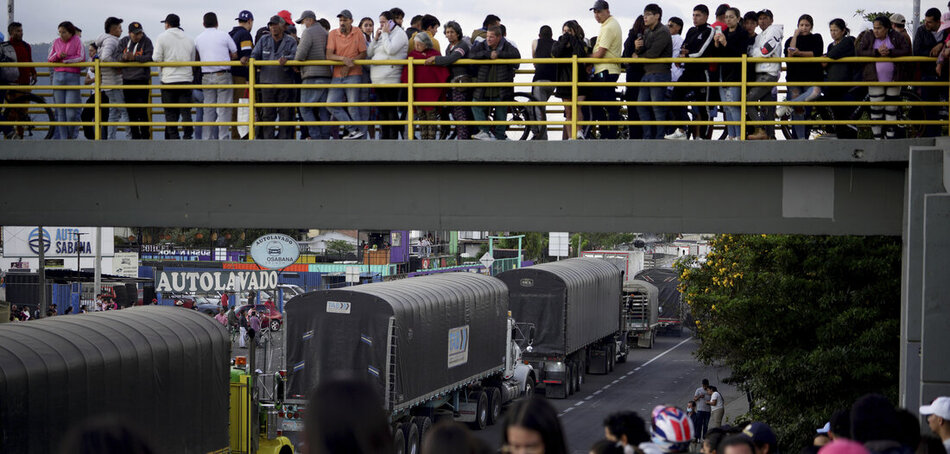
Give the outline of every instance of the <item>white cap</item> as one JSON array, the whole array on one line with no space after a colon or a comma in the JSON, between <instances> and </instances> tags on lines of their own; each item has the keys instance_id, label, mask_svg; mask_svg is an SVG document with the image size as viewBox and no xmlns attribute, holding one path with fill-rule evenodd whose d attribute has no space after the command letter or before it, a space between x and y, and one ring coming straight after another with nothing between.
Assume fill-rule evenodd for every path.
<instances>
[{"instance_id":1,"label":"white cap","mask_svg":"<svg viewBox=\"0 0 950 454\"><path fill-rule=\"evenodd\" d=\"M816 430L817 435L818 434L826 434L830 432L830 422L826 422L826 424L820 428Z\"/></svg>"},{"instance_id":2,"label":"white cap","mask_svg":"<svg viewBox=\"0 0 950 454\"><path fill-rule=\"evenodd\" d=\"M942 396L935 399L931 405L925 405L920 407L920 414L925 415L933 414L950 421L950 397Z\"/></svg>"}]
</instances>

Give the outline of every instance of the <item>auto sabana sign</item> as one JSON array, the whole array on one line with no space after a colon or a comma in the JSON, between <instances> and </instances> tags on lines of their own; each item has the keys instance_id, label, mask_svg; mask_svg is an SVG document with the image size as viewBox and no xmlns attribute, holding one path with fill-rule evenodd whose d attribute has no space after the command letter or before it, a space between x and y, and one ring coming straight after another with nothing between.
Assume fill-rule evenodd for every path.
<instances>
[{"instance_id":1,"label":"auto sabana sign","mask_svg":"<svg viewBox=\"0 0 950 454\"><path fill-rule=\"evenodd\" d=\"M4 257L36 257L42 248L45 258L74 258L78 255L86 257L95 255L96 237L96 227L45 227L41 230L37 227L23 227L5 226L2 230ZM114 254L113 228L104 226L101 230L101 235L103 242L101 250L103 256L110 257Z\"/></svg>"},{"instance_id":2,"label":"auto sabana sign","mask_svg":"<svg viewBox=\"0 0 950 454\"><path fill-rule=\"evenodd\" d=\"M299 245L292 237L282 234L269 234L260 237L254 241L250 249L251 255L255 263L264 268L269 269L281 269L295 263L299 256Z\"/></svg>"},{"instance_id":3,"label":"auto sabana sign","mask_svg":"<svg viewBox=\"0 0 950 454\"><path fill-rule=\"evenodd\" d=\"M158 271L155 277L155 292L207 292L237 290L245 291L264 290L277 288L279 274L275 271L216 271L196 272L174 271Z\"/></svg>"}]
</instances>

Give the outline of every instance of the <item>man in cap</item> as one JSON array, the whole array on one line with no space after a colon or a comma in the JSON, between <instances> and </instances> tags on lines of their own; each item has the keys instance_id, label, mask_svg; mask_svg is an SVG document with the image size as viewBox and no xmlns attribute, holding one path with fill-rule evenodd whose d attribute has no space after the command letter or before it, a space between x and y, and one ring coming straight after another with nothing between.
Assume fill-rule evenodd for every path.
<instances>
[{"instance_id":1,"label":"man in cap","mask_svg":"<svg viewBox=\"0 0 950 454\"><path fill-rule=\"evenodd\" d=\"M367 50L366 41L361 31L353 27L353 16L349 10L344 9L338 15L340 27L329 32L326 51L328 60L340 61L344 65L334 66L331 84L340 85L357 84L362 82L362 68L355 64L354 60L365 59ZM330 88L327 101L331 103L343 102L344 98L351 103L356 102L359 98L359 88L349 87L345 88ZM358 121L362 120L359 107L352 106L347 109L338 106L329 108L330 113L337 121ZM366 125L346 125L348 132L342 139L358 139L366 136L367 130Z\"/></svg>"},{"instance_id":2,"label":"man in cap","mask_svg":"<svg viewBox=\"0 0 950 454\"><path fill-rule=\"evenodd\" d=\"M97 37L96 42L99 57L101 62L116 62L121 61L122 53L119 43L119 37L122 33L121 25L124 20L114 17L108 17L104 25L104 33ZM122 85L122 68L112 67L101 67L100 72L100 80L102 85L111 86L117 86ZM107 89L101 91L109 100L110 104L125 104L124 94L121 89ZM125 107L111 107L109 111L108 122L128 121L128 114ZM118 126L110 125L107 129L107 140L115 140ZM131 129L126 129L127 138L131 138Z\"/></svg>"},{"instance_id":3,"label":"man in cap","mask_svg":"<svg viewBox=\"0 0 950 454\"><path fill-rule=\"evenodd\" d=\"M946 396L942 396L936 398L931 405L926 405L919 408L921 415L926 415L929 427L941 440L947 452L950 452L950 397Z\"/></svg>"},{"instance_id":4,"label":"man in cap","mask_svg":"<svg viewBox=\"0 0 950 454\"><path fill-rule=\"evenodd\" d=\"M610 14L608 1L602 0L597 0L589 10L594 12L594 17L601 26L596 43L596 48L589 57L609 59L620 58L622 54L622 31L618 21ZM599 63L594 65L594 72L591 82L617 82L621 72L620 64L615 63ZM593 120L598 121L608 120L610 121L620 121L619 106L608 106L604 109L598 108L593 108ZM593 101L616 101L616 87L612 86L591 88ZM601 139L617 139L617 126L601 126Z\"/></svg>"},{"instance_id":5,"label":"man in cap","mask_svg":"<svg viewBox=\"0 0 950 454\"><path fill-rule=\"evenodd\" d=\"M922 26L917 28L913 42L913 48L914 56L925 57L937 57L943 49L947 30L940 31L942 13L936 8L931 8L926 11ZM921 81L929 82L938 81L936 66L931 62L924 62L919 64ZM920 94L922 99L937 99L944 100L948 97L946 90L936 87L919 87ZM935 125L926 125L924 135L928 137L938 136L943 126ZM939 112L939 107L924 107L928 118L938 118Z\"/></svg>"},{"instance_id":6,"label":"man in cap","mask_svg":"<svg viewBox=\"0 0 950 454\"><path fill-rule=\"evenodd\" d=\"M270 61L278 61L280 66L262 66L260 70L260 84L293 84L292 68L284 66L287 61L295 57L297 48L296 40L285 32L286 25L284 19L275 15L268 22L270 33L262 37L255 46L251 54L252 59ZM263 103L287 103L293 101L293 89L269 88L265 86L261 91ZM294 108L287 106L280 107L266 107L262 109L262 122L277 121L278 114L281 122L287 122L295 120L292 115ZM278 139L293 139L295 126L288 124L279 126ZM271 126L263 126L261 139L274 139L274 128Z\"/></svg>"},{"instance_id":7,"label":"man in cap","mask_svg":"<svg viewBox=\"0 0 950 454\"><path fill-rule=\"evenodd\" d=\"M203 25L205 29L195 40L196 52L201 62L225 62L237 58L237 46L229 34L218 29L218 20L216 14L208 11L203 17ZM231 85L232 81L230 70L230 66L201 66L201 85ZM208 88L202 90L205 104L231 103L233 99L233 92L231 88ZM204 122L228 122L231 118L231 107L205 107L203 111ZM201 129L208 132L201 135L204 140L215 139L226 140L230 139L230 126L207 127Z\"/></svg>"},{"instance_id":8,"label":"man in cap","mask_svg":"<svg viewBox=\"0 0 950 454\"><path fill-rule=\"evenodd\" d=\"M249 10L244 10L239 13L237 18L238 24L229 33L237 48L237 57L242 63L246 63L250 56L254 46L253 38L250 32L253 28L254 18L253 14ZM248 68L241 66L233 66L231 69L232 83L236 85L243 85L247 84L249 76ZM240 99L246 96L246 89L238 88L233 91L232 103L239 103ZM241 138L237 125L231 128L231 138L236 140ZM232 115L232 120L237 121L237 108Z\"/></svg>"},{"instance_id":9,"label":"man in cap","mask_svg":"<svg viewBox=\"0 0 950 454\"><path fill-rule=\"evenodd\" d=\"M128 35L119 41L119 48L122 53L121 61L128 62L146 63L152 61L153 47L151 40L145 34L141 23L134 21L128 25ZM151 67L129 67L122 69L123 86L141 85L149 85L151 78ZM129 103L144 104L149 102L150 89L130 89L123 89L125 101ZM133 122L148 122L147 108L139 107L127 108L129 119ZM151 139L150 126L131 126L131 136L133 140Z\"/></svg>"},{"instance_id":10,"label":"man in cap","mask_svg":"<svg viewBox=\"0 0 950 454\"><path fill-rule=\"evenodd\" d=\"M741 433L750 438L755 448L755 454L778 454L778 445L777 438L771 427L764 423L758 422L753 422L745 427Z\"/></svg>"},{"instance_id":11,"label":"man in cap","mask_svg":"<svg viewBox=\"0 0 950 454\"><path fill-rule=\"evenodd\" d=\"M154 62L193 62L195 58L195 44L181 29L179 15L169 13L163 22L166 30L157 37L152 56ZM160 78L163 86L188 85L193 84L193 68L188 66L174 67L161 67ZM191 108L171 107L164 107L165 122L176 123L181 118L184 130L184 139L192 139L194 130L191 124ZM163 105L185 103L192 103L191 89L167 89L163 88L161 92ZM180 138L177 125L167 125L165 129L165 140L172 140Z\"/></svg>"},{"instance_id":12,"label":"man in cap","mask_svg":"<svg viewBox=\"0 0 950 454\"><path fill-rule=\"evenodd\" d=\"M758 12L758 23L762 32L756 38L749 57L781 57L783 37L783 26L773 24L773 13L766 8ZM782 64L777 62L755 63L755 82L777 82L780 76ZM772 92L773 86L757 86L750 89L746 101L775 101ZM757 109L748 109L749 120L758 121L775 121L775 106L768 106ZM758 126L753 133L747 137L751 140L764 140L774 138L774 124L763 128Z\"/></svg>"},{"instance_id":13,"label":"man in cap","mask_svg":"<svg viewBox=\"0 0 950 454\"><path fill-rule=\"evenodd\" d=\"M897 13L893 13L889 18L892 24L892 29L903 35L907 39L908 43L912 43L911 37L906 29L906 20L903 14Z\"/></svg>"},{"instance_id":14,"label":"man in cap","mask_svg":"<svg viewBox=\"0 0 950 454\"><path fill-rule=\"evenodd\" d=\"M299 61L311 61L326 60L326 51L328 36L328 32L317 23L315 12L306 10L296 22L306 27L302 34L297 49L295 59ZM331 66L322 65L300 66L302 81L303 85L320 84L330 84L333 72ZM317 88L313 89L301 88L301 101L307 103L321 103L326 102L328 90L324 88ZM315 121L319 118L322 122L329 119L329 113L325 107L301 107L300 112L304 121ZM308 126L308 131L311 139L329 139L329 126Z\"/></svg>"}]
</instances>

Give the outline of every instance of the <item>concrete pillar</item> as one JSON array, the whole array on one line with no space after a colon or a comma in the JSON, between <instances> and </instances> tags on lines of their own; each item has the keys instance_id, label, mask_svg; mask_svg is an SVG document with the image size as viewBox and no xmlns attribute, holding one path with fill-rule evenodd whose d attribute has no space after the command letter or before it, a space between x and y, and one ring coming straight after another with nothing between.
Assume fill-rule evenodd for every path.
<instances>
[{"instance_id":1,"label":"concrete pillar","mask_svg":"<svg viewBox=\"0 0 950 454\"><path fill-rule=\"evenodd\" d=\"M921 352L923 289L925 200L925 195L947 192L943 183L944 152L941 148L931 147L911 147L908 169L903 237L902 296L899 405L916 413L922 401L920 393L922 359Z\"/></svg>"},{"instance_id":2,"label":"concrete pillar","mask_svg":"<svg viewBox=\"0 0 950 454\"><path fill-rule=\"evenodd\" d=\"M938 396L950 396L950 193L926 194L924 204L924 235L921 343L921 372L920 395L921 403L929 403Z\"/></svg>"}]
</instances>

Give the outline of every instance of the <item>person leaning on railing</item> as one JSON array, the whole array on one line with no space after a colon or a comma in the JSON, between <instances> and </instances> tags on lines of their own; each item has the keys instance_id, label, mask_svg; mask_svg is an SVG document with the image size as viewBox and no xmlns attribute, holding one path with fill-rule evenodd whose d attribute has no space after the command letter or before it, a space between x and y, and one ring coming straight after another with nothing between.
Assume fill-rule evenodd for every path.
<instances>
[{"instance_id":1,"label":"person leaning on railing","mask_svg":"<svg viewBox=\"0 0 950 454\"><path fill-rule=\"evenodd\" d=\"M832 40L824 56L835 60L846 57L853 57L855 53L855 38L850 35L850 31L843 19L837 18L828 23ZM833 82L849 82L854 80L855 74L855 64L836 61L835 63L824 63L826 71L826 81ZM825 99L829 101L843 101L848 100L855 101L849 94L851 87L841 86L825 86L823 90ZM854 138L853 130L845 125L835 125L837 138ZM848 119L849 106L833 106L831 109L836 119Z\"/></svg>"},{"instance_id":2,"label":"person leaning on railing","mask_svg":"<svg viewBox=\"0 0 950 454\"><path fill-rule=\"evenodd\" d=\"M296 51L295 60L300 61L326 60L326 46L328 35L327 30L317 22L314 11L306 10L301 15L297 22L305 26L305 30L301 34L301 38ZM308 103L323 103L327 101L328 88L304 88L309 85L330 83L332 74L332 66L324 65L310 65L299 67L302 79L301 102ZM300 107L300 113L304 121L310 122L319 120L324 121L329 120L329 111L324 107ZM330 139L330 128L324 124L320 126L306 126L311 140Z\"/></svg>"},{"instance_id":3,"label":"person leaning on railing","mask_svg":"<svg viewBox=\"0 0 950 454\"><path fill-rule=\"evenodd\" d=\"M141 23L134 21L129 24L127 36L120 39L119 44L120 59L124 62L146 63L152 61L153 47L152 41L145 34ZM134 66L122 68L123 86L148 85L151 81L151 68L147 66ZM124 99L129 103L137 103L144 104L148 103L151 90L141 89L124 89ZM151 139L151 126L132 126L126 128L130 130L131 138L136 140ZM135 122L148 122L148 109L143 107L127 108L129 120Z\"/></svg>"},{"instance_id":4,"label":"person leaning on railing","mask_svg":"<svg viewBox=\"0 0 950 454\"><path fill-rule=\"evenodd\" d=\"M741 13L738 8L728 8L724 16L727 29L723 30L716 30L713 40L714 44L713 56L728 58L739 58L747 52L748 44L748 34L743 28L739 27L739 17ZM720 82L741 82L742 63L719 63ZM741 102L741 87L735 86L723 86L719 89L722 102ZM741 108L737 106L724 106L725 121L741 121ZM739 125L727 125L727 140L739 140L741 129Z\"/></svg>"},{"instance_id":5,"label":"person leaning on railing","mask_svg":"<svg viewBox=\"0 0 950 454\"><path fill-rule=\"evenodd\" d=\"M445 50L445 56L431 57L427 58L426 63L449 67L450 73L450 83L471 83L473 74L471 65L455 65L456 60L468 58L471 51L469 43L463 38L461 25L454 21L448 21L444 27L444 34L449 43ZM449 101L458 102L472 101L472 89L465 87L455 87L448 90ZM454 121L470 121L473 117L471 108L467 106L452 106L451 110ZM455 125L457 140L467 140L471 138L471 128L467 125Z\"/></svg>"},{"instance_id":6,"label":"person leaning on railing","mask_svg":"<svg viewBox=\"0 0 950 454\"><path fill-rule=\"evenodd\" d=\"M379 27L376 31L371 42L367 47L367 57L373 60L402 60L406 58L409 50L409 43L406 32L395 22L391 11L382 11L379 17ZM370 80L374 84L395 84L400 83L403 67L399 65L369 65ZM399 102L401 88L384 87L375 88L377 100L381 102ZM379 106L378 111L378 118L382 121L395 121L399 120L398 107L394 106ZM398 125L380 125L380 138L386 140L395 140L399 138L399 132L405 128Z\"/></svg>"},{"instance_id":7,"label":"person leaning on railing","mask_svg":"<svg viewBox=\"0 0 950 454\"><path fill-rule=\"evenodd\" d=\"M823 79L823 71L820 63L799 63L787 62L786 81L793 82L810 82L816 84L812 86L788 86L786 101L799 102L810 102L816 100L821 94L821 87L817 83ZM820 34L812 33L814 22L810 15L805 14L800 17L795 31L785 44L786 57L808 58L820 56L824 48L823 38ZM789 114L793 120L803 120L811 107L795 107L784 105L777 109L776 115L780 118ZM796 139L808 139L807 125L793 125L793 129Z\"/></svg>"},{"instance_id":8,"label":"person leaning on railing","mask_svg":"<svg viewBox=\"0 0 950 454\"><path fill-rule=\"evenodd\" d=\"M422 84L427 83L442 83L449 79L449 70L442 66L431 65L426 61L431 57L439 57L439 51L433 48L433 41L427 33L419 32L412 39L413 50L408 53L408 57L420 60L425 63L411 66L414 72L414 82ZM443 100L443 88L414 88L413 100L421 102L435 102ZM435 121L439 119L439 109L435 106L420 106L415 109L416 118L426 121ZM419 125L421 140L434 140L438 129L438 125ZM401 81L405 83L408 79L408 67L405 67ZM413 135L413 130L408 132Z\"/></svg>"},{"instance_id":9,"label":"person leaning on railing","mask_svg":"<svg viewBox=\"0 0 950 454\"><path fill-rule=\"evenodd\" d=\"M79 63L85 60L85 54L81 40L77 35L77 29L70 21L64 21L58 25L59 37L53 42L48 57L48 61L54 63ZM81 85L80 75L81 69L77 67L54 67L51 78L52 85L59 86L73 85L77 86ZM54 104L80 104L80 90L68 89L66 90L53 90ZM72 122L79 121L80 115L80 108L74 107L60 107L55 109L57 122ZM78 126L64 126L56 125L56 134L57 138L72 140L78 137Z\"/></svg>"},{"instance_id":10,"label":"person leaning on railing","mask_svg":"<svg viewBox=\"0 0 950 454\"><path fill-rule=\"evenodd\" d=\"M885 16L880 16L874 19L872 33L865 33L857 47L857 55L867 57L884 57L889 58L907 56L911 54L911 45L902 34L892 29L890 19ZM905 67L897 63L886 61L865 63L863 71L863 80L870 82L889 82L906 80ZM895 102L900 101L901 86L870 86L868 90L871 102ZM899 106L893 105L883 106L873 104L870 108L870 120L881 120L896 121ZM880 125L872 125L871 128L875 139L896 138L896 125L887 125L885 129Z\"/></svg>"},{"instance_id":11,"label":"person leaning on railing","mask_svg":"<svg viewBox=\"0 0 950 454\"><path fill-rule=\"evenodd\" d=\"M162 66L160 72L160 78L162 85L171 87L161 89L162 102L164 109L165 121L171 123L165 127L164 136L166 140L176 140L182 138L179 134L177 123L180 117L183 126L183 139L188 140L193 138L194 130L192 125L191 108L175 107L168 106L169 104L192 103L192 90L172 88L176 85L190 85L194 82L193 67L187 66ZM163 22L166 30L156 38L152 57L154 62L193 62L195 58L196 48L193 40L186 35L180 25L180 17L175 14L168 14Z\"/></svg>"},{"instance_id":12,"label":"person leaning on railing","mask_svg":"<svg viewBox=\"0 0 950 454\"><path fill-rule=\"evenodd\" d=\"M762 31L756 38L751 57L781 57L783 34L783 25L773 24L773 13L765 8L758 13L758 20L759 26ZM755 82L777 82L781 73L781 62L768 62L755 64ZM762 101L775 101L773 94L774 86L757 86L749 89L747 97L747 102ZM747 110L749 119L761 121L775 121L775 106L767 106ZM756 127L754 133L746 138L755 140L774 139L774 125Z\"/></svg>"},{"instance_id":13,"label":"person leaning on railing","mask_svg":"<svg viewBox=\"0 0 950 454\"><path fill-rule=\"evenodd\" d=\"M672 58L673 50L672 38L669 30L662 20L662 9L657 5L652 3L645 6L643 14L646 28L643 36L635 41L637 58ZM667 101L667 86L659 87L645 87L640 90L638 96L638 102L652 102L653 106L645 105L636 106L640 119L644 121L668 121L669 107L658 104ZM671 66L667 63L655 63L645 62L643 82L671 82ZM658 125L642 125L643 139L659 139L663 138L666 126Z\"/></svg>"},{"instance_id":14,"label":"person leaning on railing","mask_svg":"<svg viewBox=\"0 0 950 454\"><path fill-rule=\"evenodd\" d=\"M562 25L562 34L552 46L552 58L570 58L574 56L585 58L590 54L590 46L584 36L584 30L576 20L569 20ZM557 82L571 82L573 78L574 64L557 64ZM572 102L573 89L571 86L557 86L554 95L566 102ZM575 109L570 106L565 106L565 121L570 122L575 115L578 121L583 121L582 111L579 107ZM578 63L576 70L579 83L588 82L590 73L585 64ZM585 101L588 89L578 87L577 101ZM571 127L565 126L562 132L562 139L567 140L571 138Z\"/></svg>"},{"instance_id":15,"label":"person leaning on railing","mask_svg":"<svg viewBox=\"0 0 950 454\"><path fill-rule=\"evenodd\" d=\"M295 58L297 49L297 43L295 39L284 32L284 20L278 16L272 16L268 23L270 33L262 36L255 46L251 53L251 59L267 61L277 61L280 66L261 66L260 71L260 84L293 84L292 67L285 66L286 62ZM265 103L287 103L295 101L292 96L294 90L285 88L270 88L265 85L261 90L262 96L261 101ZM293 107L283 106L281 107L263 107L261 120L265 122L277 121L278 115L281 122L294 122ZM277 139L289 140L294 139L295 127L291 124L284 124L278 127ZM263 126L261 139L274 139L274 126Z\"/></svg>"},{"instance_id":16,"label":"person leaning on railing","mask_svg":"<svg viewBox=\"0 0 950 454\"><path fill-rule=\"evenodd\" d=\"M594 12L595 19L601 26L594 49L590 57L602 59L616 59L623 55L622 30L617 20L611 15L608 2L604 0L597 0L590 10ZM615 83L619 78L622 69L618 63L598 63L594 65L592 82L604 82ZM611 121L620 121L620 109L617 105L593 109L593 120L598 121L606 120ZM616 101L616 89L614 86L592 87L590 97L597 101ZM600 139L617 139L618 126L601 126Z\"/></svg>"},{"instance_id":17,"label":"person leaning on railing","mask_svg":"<svg viewBox=\"0 0 950 454\"><path fill-rule=\"evenodd\" d=\"M941 12L936 8L931 8L925 12L925 19L922 26L918 27L912 44L915 56L936 58L944 48L943 42L946 36L946 27L941 31ZM940 100L947 102L947 90L940 87L919 87L920 98L924 100ZM920 80L926 82L933 82L938 80L935 64L929 62L921 62L918 67L920 72ZM923 136L930 137L939 135L942 128L938 125L927 125ZM939 118L939 108L930 106L923 108L927 113L927 118L934 119ZM946 25L950 28L950 22Z\"/></svg>"},{"instance_id":18,"label":"person leaning on railing","mask_svg":"<svg viewBox=\"0 0 950 454\"><path fill-rule=\"evenodd\" d=\"M488 30L485 40L480 42L473 47L471 54L472 59L486 60L507 59L521 59L520 51L503 37L501 28L497 26L491 26ZM512 82L518 65L496 64L483 64L478 67L478 83L490 82ZM514 91L513 87L486 87L480 86L475 89L473 97L475 101L491 101L500 102L511 98ZM478 125L479 133L473 137L479 140L506 140L507 125L497 125L492 129L487 125ZM486 121L490 107L482 106L477 106L472 109L476 121ZM493 117L495 121L506 121L508 106L495 106Z\"/></svg>"},{"instance_id":19,"label":"person leaning on railing","mask_svg":"<svg viewBox=\"0 0 950 454\"><path fill-rule=\"evenodd\" d=\"M713 29L707 24L709 13L708 7L701 4L695 7L692 14L693 26L687 31L679 54L680 58L694 58L708 56L708 50L712 45ZM708 64L692 63L682 64L683 72L679 80L681 82L709 82ZM696 101L707 101L709 98L707 94L708 87L690 87L676 86L673 91L673 101L685 101L689 99ZM704 121L709 119L708 106L692 106L693 119ZM685 124L665 138L672 139L687 139ZM702 133L708 126L692 126L692 137L706 137Z\"/></svg>"}]
</instances>

